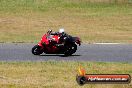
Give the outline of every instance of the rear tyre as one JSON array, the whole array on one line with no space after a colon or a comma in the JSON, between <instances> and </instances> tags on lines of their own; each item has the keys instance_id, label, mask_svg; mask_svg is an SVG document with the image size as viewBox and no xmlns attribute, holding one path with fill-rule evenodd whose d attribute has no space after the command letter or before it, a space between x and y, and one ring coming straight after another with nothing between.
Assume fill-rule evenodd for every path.
<instances>
[{"instance_id":1,"label":"rear tyre","mask_svg":"<svg viewBox=\"0 0 132 88\"><path fill-rule=\"evenodd\" d=\"M40 46L36 45L32 48L32 54L37 55L39 55L43 53L43 52L40 48Z\"/></svg>"},{"instance_id":2,"label":"rear tyre","mask_svg":"<svg viewBox=\"0 0 132 88\"><path fill-rule=\"evenodd\" d=\"M72 45L66 47L66 50L64 54L65 56L69 56L75 53L77 49L77 45L76 44L72 44Z\"/></svg>"}]
</instances>

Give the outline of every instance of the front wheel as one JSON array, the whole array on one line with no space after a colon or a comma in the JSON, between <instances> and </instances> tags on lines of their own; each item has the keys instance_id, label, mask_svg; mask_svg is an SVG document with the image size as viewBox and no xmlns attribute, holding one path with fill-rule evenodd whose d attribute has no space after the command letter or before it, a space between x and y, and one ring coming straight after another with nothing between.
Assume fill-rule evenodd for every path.
<instances>
[{"instance_id":1,"label":"front wheel","mask_svg":"<svg viewBox=\"0 0 132 88\"><path fill-rule=\"evenodd\" d=\"M39 55L43 53L41 49L40 51L40 46L36 45L32 48L32 54L37 55Z\"/></svg>"},{"instance_id":2,"label":"front wheel","mask_svg":"<svg viewBox=\"0 0 132 88\"><path fill-rule=\"evenodd\" d=\"M64 54L65 56L69 56L75 53L77 49L77 45L75 44L73 44L68 46L67 45L66 50Z\"/></svg>"}]
</instances>

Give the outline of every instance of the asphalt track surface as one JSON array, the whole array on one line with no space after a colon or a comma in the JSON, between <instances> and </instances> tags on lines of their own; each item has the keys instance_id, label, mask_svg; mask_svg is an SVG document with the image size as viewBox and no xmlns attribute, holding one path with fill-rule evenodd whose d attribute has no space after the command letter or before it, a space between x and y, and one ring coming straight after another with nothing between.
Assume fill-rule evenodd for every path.
<instances>
[{"instance_id":1,"label":"asphalt track surface","mask_svg":"<svg viewBox=\"0 0 132 88\"><path fill-rule=\"evenodd\" d=\"M18 44L10 43L1 43L0 46L0 61L40 61L55 60L59 61L62 60L66 60L85 61L92 61L115 62L132 62L132 44L102 44L83 44L79 47L78 48L77 52L71 56L67 57L64 57L64 56L60 54L61 55L51 54L43 54L39 56L36 56L31 53L31 51L32 47L36 44L28 44L22 43Z\"/></svg>"}]
</instances>

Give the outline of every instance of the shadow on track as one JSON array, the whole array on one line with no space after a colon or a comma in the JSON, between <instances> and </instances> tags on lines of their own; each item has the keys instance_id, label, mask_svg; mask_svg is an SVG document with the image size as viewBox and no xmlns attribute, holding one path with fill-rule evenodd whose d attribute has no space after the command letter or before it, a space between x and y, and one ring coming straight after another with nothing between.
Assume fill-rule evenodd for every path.
<instances>
[{"instance_id":1,"label":"shadow on track","mask_svg":"<svg viewBox=\"0 0 132 88\"><path fill-rule=\"evenodd\" d=\"M67 56L60 54L47 54L49 55L46 54L44 55L38 55L41 56L53 56L66 57L71 57L78 56L82 56L80 55L75 55Z\"/></svg>"}]
</instances>

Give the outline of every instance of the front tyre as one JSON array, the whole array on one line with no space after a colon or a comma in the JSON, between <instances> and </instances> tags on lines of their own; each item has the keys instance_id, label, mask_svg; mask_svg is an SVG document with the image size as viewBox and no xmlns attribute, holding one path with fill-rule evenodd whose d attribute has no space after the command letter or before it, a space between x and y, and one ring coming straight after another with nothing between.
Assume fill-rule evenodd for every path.
<instances>
[{"instance_id":1,"label":"front tyre","mask_svg":"<svg viewBox=\"0 0 132 88\"><path fill-rule=\"evenodd\" d=\"M40 50L40 46L36 45L32 48L32 54L37 55L39 55L43 53L41 49Z\"/></svg>"}]
</instances>

